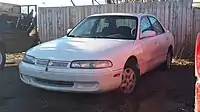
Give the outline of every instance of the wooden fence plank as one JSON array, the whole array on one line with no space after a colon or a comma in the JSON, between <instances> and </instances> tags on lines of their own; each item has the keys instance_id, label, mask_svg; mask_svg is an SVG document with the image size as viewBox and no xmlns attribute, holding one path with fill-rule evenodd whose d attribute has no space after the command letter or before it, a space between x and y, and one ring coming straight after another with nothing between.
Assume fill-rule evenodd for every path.
<instances>
[{"instance_id":1,"label":"wooden fence plank","mask_svg":"<svg viewBox=\"0 0 200 112\"><path fill-rule=\"evenodd\" d=\"M140 13L140 7L141 7L139 2L137 2L136 5L137 9L136 7L136 13Z\"/></svg>"},{"instance_id":2,"label":"wooden fence plank","mask_svg":"<svg viewBox=\"0 0 200 112\"><path fill-rule=\"evenodd\" d=\"M169 22L168 26L168 30L171 31L173 30L173 13L172 15L173 11L173 2L170 2L169 7L169 12L167 16L168 16Z\"/></svg>"},{"instance_id":3,"label":"wooden fence plank","mask_svg":"<svg viewBox=\"0 0 200 112\"><path fill-rule=\"evenodd\" d=\"M153 9L153 13L152 14L156 16L157 14L157 4L153 3L152 2L153 7L152 5Z\"/></svg>"},{"instance_id":4,"label":"wooden fence plank","mask_svg":"<svg viewBox=\"0 0 200 112\"><path fill-rule=\"evenodd\" d=\"M161 22L161 14L160 9L161 11L160 2L157 2L156 4L157 8L156 6L157 10L157 11L156 15L157 17Z\"/></svg>"},{"instance_id":5,"label":"wooden fence plank","mask_svg":"<svg viewBox=\"0 0 200 112\"><path fill-rule=\"evenodd\" d=\"M159 2L160 8L160 19L164 26L165 26L165 13L164 8L165 10L165 6L164 2Z\"/></svg>"},{"instance_id":6,"label":"wooden fence plank","mask_svg":"<svg viewBox=\"0 0 200 112\"><path fill-rule=\"evenodd\" d=\"M169 26L170 16L168 16L169 14L169 8L170 2L166 2L164 6L165 16L164 14L165 25L165 29L166 27L169 31Z\"/></svg>"}]
</instances>

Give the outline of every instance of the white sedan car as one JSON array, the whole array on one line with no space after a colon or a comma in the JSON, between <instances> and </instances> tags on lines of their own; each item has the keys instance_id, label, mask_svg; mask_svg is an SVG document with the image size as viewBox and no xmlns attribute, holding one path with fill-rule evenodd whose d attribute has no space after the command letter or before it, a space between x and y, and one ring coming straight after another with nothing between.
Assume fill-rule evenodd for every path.
<instances>
[{"instance_id":1,"label":"white sedan car","mask_svg":"<svg viewBox=\"0 0 200 112\"><path fill-rule=\"evenodd\" d=\"M64 37L47 42L34 47L27 51L19 66L20 77L23 82L30 85L48 90L67 92L103 92L118 89L123 93L128 94L132 93L137 85L141 75L159 66L162 66L162 68L169 69L171 65L174 48L174 38L172 34L163 27L163 26L155 16L148 14L138 14L116 13L107 13L105 14L98 14L92 15L86 18L79 23L72 29Z\"/></svg>"}]
</instances>

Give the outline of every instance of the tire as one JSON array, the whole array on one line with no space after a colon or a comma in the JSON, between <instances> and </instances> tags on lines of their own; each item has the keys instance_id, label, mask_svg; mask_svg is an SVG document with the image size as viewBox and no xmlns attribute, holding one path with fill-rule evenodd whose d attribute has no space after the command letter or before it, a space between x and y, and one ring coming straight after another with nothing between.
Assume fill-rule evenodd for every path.
<instances>
[{"instance_id":1,"label":"tire","mask_svg":"<svg viewBox=\"0 0 200 112\"><path fill-rule=\"evenodd\" d=\"M0 69L3 69L5 65L6 61L6 59L5 50L2 48L0 48Z\"/></svg>"},{"instance_id":2,"label":"tire","mask_svg":"<svg viewBox=\"0 0 200 112\"><path fill-rule=\"evenodd\" d=\"M172 59L173 53L172 55L173 51L170 49L169 49L166 56L166 60L161 66L161 70L166 70L171 68L172 63Z\"/></svg>"},{"instance_id":3,"label":"tire","mask_svg":"<svg viewBox=\"0 0 200 112\"><path fill-rule=\"evenodd\" d=\"M127 63L124 68L122 75L122 78L121 83L119 89L120 87L120 92L124 94L132 94L134 91L139 82L140 72L139 67L138 69L137 64L133 63L132 64L128 63Z\"/></svg>"}]
</instances>

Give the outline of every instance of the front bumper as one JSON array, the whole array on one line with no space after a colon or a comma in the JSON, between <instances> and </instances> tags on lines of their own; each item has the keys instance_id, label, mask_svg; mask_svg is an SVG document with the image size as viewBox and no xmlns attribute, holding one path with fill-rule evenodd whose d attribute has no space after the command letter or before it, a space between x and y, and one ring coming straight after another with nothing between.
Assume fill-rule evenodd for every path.
<instances>
[{"instance_id":1,"label":"front bumper","mask_svg":"<svg viewBox=\"0 0 200 112\"><path fill-rule=\"evenodd\" d=\"M119 87L121 82L121 74L122 70L116 70L114 71L110 69L89 70L87 69L72 69L68 68L64 69L54 68L49 68L49 70L45 72L45 68L40 66L31 65L23 62L22 61L19 65L20 79L25 83L36 87L54 91L71 92L103 92L115 89Z\"/></svg>"}]
</instances>

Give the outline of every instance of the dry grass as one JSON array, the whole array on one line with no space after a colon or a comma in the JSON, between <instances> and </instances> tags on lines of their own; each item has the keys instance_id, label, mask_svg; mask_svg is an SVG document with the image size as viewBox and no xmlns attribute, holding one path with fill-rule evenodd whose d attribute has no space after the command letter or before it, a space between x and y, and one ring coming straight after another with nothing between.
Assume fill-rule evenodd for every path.
<instances>
[{"instance_id":1,"label":"dry grass","mask_svg":"<svg viewBox=\"0 0 200 112\"><path fill-rule=\"evenodd\" d=\"M22 59L24 55L24 53L16 53L14 54L6 54L6 60L7 58L6 63L9 64L14 64L19 63Z\"/></svg>"},{"instance_id":2,"label":"dry grass","mask_svg":"<svg viewBox=\"0 0 200 112\"><path fill-rule=\"evenodd\" d=\"M174 64L172 65L194 65L194 60L184 59L173 59L172 63Z\"/></svg>"}]
</instances>

